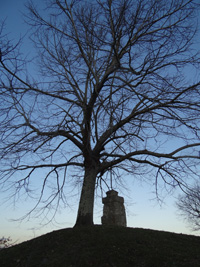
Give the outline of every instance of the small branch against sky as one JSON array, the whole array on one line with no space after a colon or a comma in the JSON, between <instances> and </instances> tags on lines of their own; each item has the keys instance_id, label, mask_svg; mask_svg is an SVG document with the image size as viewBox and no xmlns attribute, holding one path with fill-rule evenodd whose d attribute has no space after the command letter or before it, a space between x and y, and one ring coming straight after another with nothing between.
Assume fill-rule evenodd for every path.
<instances>
[{"instance_id":1,"label":"small branch against sky","mask_svg":"<svg viewBox=\"0 0 200 267\"><path fill-rule=\"evenodd\" d=\"M93 216L94 194L97 183L107 187L110 172L114 177L118 172L131 174L135 180L147 170L151 170L153 179L173 187L176 185L182 188L188 186L187 177L194 178L199 162L198 153L199 149L200 87L199 77L194 74L200 63L199 51L195 45L195 39L198 33L198 17L199 4L194 0L161 1L131 0L117 1L104 0L98 1L58 1L48 1L48 7L41 11L30 2L27 6L26 20L30 26L31 39L35 47L34 58L31 62L19 52L19 48L8 41L5 32L6 28L1 28L1 40L0 77L0 118L1 122L0 137L0 152L1 164L0 175L1 183L5 185L10 179L19 185L18 189L23 191L24 187L20 181L28 181L24 184L30 185L37 170L41 169L44 174L40 176L42 188L38 203L45 201L45 208L54 203L57 208L59 200L63 200L68 176L76 183L82 183L82 188L76 225L84 225L93 224ZM43 201L44 189L51 180L56 190ZM113 188L118 179L117 175L113 179ZM28 71L34 66L37 72Z\"/></svg>"}]
</instances>

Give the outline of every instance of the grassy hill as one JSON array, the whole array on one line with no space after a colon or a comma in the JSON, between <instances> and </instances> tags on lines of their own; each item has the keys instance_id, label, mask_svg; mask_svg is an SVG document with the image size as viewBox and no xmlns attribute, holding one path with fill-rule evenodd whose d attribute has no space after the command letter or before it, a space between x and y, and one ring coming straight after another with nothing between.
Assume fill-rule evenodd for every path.
<instances>
[{"instance_id":1,"label":"grassy hill","mask_svg":"<svg viewBox=\"0 0 200 267\"><path fill-rule=\"evenodd\" d=\"M94 227L71 228L55 231L15 246L0 251L0 266L3 267L66 267L70 266L73 267L78 266L82 267L86 266L119 267L124 267L128 266L133 267L165 267L175 267L179 266L196 267L200 266L200 237L172 233L145 229L133 228L114 227L92 226Z\"/></svg>"}]
</instances>

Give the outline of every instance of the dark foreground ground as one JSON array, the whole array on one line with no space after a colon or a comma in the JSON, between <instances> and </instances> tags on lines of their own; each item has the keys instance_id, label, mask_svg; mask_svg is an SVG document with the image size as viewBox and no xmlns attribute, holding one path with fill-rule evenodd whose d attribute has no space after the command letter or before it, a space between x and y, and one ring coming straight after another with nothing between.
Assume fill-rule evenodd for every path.
<instances>
[{"instance_id":1,"label":"dark foreground ground","mask_svg":"<svg viewBox=\"0 0 200 267\"><path fill-rule=\"evenodd\" d=\"M52 232L42 236L12 247L0 251L0 267L41 267L45 266L52 267L96 266L109 267L124 267L128 266L133 267L165 267L175 267L179 266L196 267L200 266L200 237L151 230L117 227L111 227L93 226L95 227L77 228L74 229L70 228Z\"/></svg>"}]
</instances>

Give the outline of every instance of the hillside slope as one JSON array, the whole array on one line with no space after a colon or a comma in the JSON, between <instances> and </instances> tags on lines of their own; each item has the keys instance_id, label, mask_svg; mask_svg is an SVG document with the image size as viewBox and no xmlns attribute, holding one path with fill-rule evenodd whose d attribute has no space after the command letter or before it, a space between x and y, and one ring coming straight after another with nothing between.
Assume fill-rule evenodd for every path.
<instances>
[{"instance_id":1,"label":"hillside slope","mask_svg":"<svg viewBox=\"0 0 200 267\"><path fill-rule=\"evenodd\" d=\"M6 249L0 251L0 267L41 267L45 266L52 267L99 266L124 267L128 266L133 267L146 267L159 267L168 266L166 267L179 266L196 267L200 266L200 237L188 235L177 234L166 232L135 228L111 227L95 226L94 227L70 228L52 232L10 248Z\"/></svg>"}]
</instances>

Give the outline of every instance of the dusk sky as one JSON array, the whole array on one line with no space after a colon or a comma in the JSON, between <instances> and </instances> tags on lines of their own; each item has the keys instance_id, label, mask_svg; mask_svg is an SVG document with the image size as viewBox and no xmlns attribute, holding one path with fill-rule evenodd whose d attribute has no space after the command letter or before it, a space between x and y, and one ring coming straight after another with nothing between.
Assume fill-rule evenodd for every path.
<instances>
[{"instance_id":1,"label":"dusk sky","mask_svg":"<svg viewBox=\"0 0 200 267\"><path fill-rule=\"evenodd\" d=\"M153 186L153 182L148 184L144 182L134 181L134 177L127 177L125 182L130 191L124 190L118 194L124 197L127 216L127 223L128 227L133 227L146 228L188 234L194 234L199 235L199 232L192 232L188 226L178 214L178 211L175 206L176 197L181 192L177 189L173 195L165 193L164 203L161 206L156 199L155 193L155 187ZM75 196L72 200L74 204L69 208L60 209L55 219L58 221L42 227L41 224L41 218L30 218L30 220L18 221L14 221L27 213L32 205L31 201L17 201L15 204L12 199L6 202L4 201L9 194L0 192L0 237L10 237L13 241L17 241L19 242L30 239L45 233L62 228L73 227L76 220L79 196ZM7 32L12 39L18 38L26 33L28 29L26 25L24 24L21 12L26 12L24 8L24 4L27 0L0 0L0 20L6 19L6 25L5 32ZM94 224L101 224L101 219L103 207L100 197L96 199L94 214ZM41 3L41 0L34 0L33 3Z\"/></svg>"}]
</instances>

